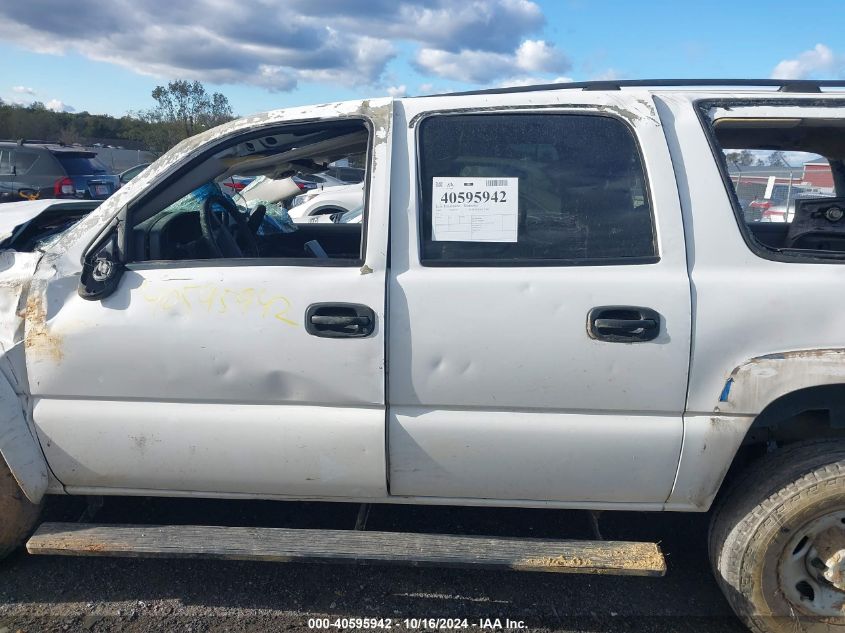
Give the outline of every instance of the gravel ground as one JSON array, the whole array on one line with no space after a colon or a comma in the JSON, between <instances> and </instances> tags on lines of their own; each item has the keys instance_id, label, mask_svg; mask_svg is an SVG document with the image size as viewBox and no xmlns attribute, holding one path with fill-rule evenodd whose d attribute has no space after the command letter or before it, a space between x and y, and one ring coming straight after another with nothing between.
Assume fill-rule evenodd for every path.
<instances>
[{"instance_id":1,"label":"gravel ground","mask_svg":"<svg viewBox=\"0 0 845 633\"><path fill-rule=\"evenodd\" d=\"M504 629L507 620L522 622L523 630L590 632L743 632L744 628L732 615L709 572L705 543L707 515L607 513L600 518L604 538L660 541L668 560L666 578L607 577L425 568L282 564L227 561L86 558L16 555L0 564L0 633L47 631L249 631L308 630L309 617L390 619L394 630L429 630L422 624L415 628L406 618L466 618L470 630L494 630L497 617ZM209 524L344 528L353 526L358 506L341 504L244 502L108 498L96 517L97 522ZM367 529L570 538L591 538L586 514L560 511L394 506L374 506ZM48 508L47 520L75 520L83 509L80 500L61 499Z\"/></svg>"}]
</instances>

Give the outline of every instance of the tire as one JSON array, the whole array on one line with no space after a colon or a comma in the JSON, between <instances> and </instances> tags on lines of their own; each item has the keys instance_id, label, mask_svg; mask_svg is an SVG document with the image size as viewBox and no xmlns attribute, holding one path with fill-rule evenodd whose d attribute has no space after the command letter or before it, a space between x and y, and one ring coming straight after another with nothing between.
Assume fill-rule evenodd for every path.
<instances>
[{"instance_id":1,"label":"tire","mask_svg":"<svg viewBox=\"0 0 845 633\"><path fill-rule=\"evenodd\" d=\"M0 561L23 544L24 540L30 535L38 520L44 502L34 505L24 495L4 460L0 456Z\"/></svg>"},{"instance_id":2,"label":"tire","mask_svg":"<svg viewBox=\"0 0 845 633\"><path fill-rule=\"evenodd\" d=\"M737 479L716 505L710 526L709 547L711 563L716 579L732 608L751 630L760 633L806 632L845 633L845 480L845 439L822 439L796 443L769 454L749 466Z\"/></svg>"}]
</instances>

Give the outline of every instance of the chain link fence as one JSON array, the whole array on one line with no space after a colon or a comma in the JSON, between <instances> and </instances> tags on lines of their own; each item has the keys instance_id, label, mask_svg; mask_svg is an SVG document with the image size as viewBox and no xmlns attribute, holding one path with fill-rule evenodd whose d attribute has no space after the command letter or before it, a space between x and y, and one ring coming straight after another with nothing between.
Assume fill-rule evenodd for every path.
<instances>
[{"instance_id":1,"label":"chain link fence","mask_svg":"<svg viewBox=\"0 0 845 633\"><path fill-rule=\"evenodd\" d=\"M831 171L827 161L813 161L796 167L763 165L743 166L729 164L729 174L745 217L746 222L791 222L795 214L796 202L802 199L829 197L835 195Z\"/></svg>"}]
</instances>

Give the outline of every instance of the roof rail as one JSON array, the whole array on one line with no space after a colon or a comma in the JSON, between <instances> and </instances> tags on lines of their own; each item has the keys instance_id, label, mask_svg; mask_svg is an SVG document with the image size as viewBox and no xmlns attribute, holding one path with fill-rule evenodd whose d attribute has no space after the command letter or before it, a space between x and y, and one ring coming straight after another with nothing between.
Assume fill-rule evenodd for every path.
<instances>
[{"instance_id":1,"label":"roof rail","mask_svg":"<svg viewBox=\"0 0 845 633\"><path fill-rule=\"evenodd\" d=\"M766 79L639 79L637 80L611 80L559 83L506 87L448 93L433 96L452 96L519 93L547 90L575 90L579 89L587 91L606 90L617 90L634 87L775 87L780 92L793 92L820 93L823 88L845 88L845 80Z\"/></svg>"},{"instance_id":2,"label":"roof rail","mask_svg":"<svg viewBox=\"0 0 845 633\"><path fill-rule=\"evenodd\" d=\"M5 143L13 143L18 145L33 144L42 145L46 144L53 145L64 145L64 143L60 141L53 141L37 139L29 139L18 138L14 139L0 139L0 142Z\"/></svg>"}]
</instances>

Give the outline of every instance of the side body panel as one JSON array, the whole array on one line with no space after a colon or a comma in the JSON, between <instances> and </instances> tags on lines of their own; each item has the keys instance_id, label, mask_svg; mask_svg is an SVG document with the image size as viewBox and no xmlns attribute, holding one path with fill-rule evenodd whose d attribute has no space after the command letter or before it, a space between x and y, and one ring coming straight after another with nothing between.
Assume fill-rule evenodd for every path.
<instances>
[{"instance_id":1,"label":"side body panel","mask_svg":"<svg viewBox=\"0 0 845 633\"><path fill-rule=\"evenodd\" d=\"M753 418L779 395L818 384L845 383L845 375L838 351L845 348L841 319L842 295L838 290L845 284L845 267L840 263L793 263L767 260L751 252L740 232L731 202L693 103L703 96L679 93L658 96L656 100L673 157L684 216L693 304L693 341L683 453L676 482L667 507L680 510L707 510ZM811 108L811 104L819 95L802 107L731 108L730 117L845 117L845 107ZM765 95L766 100L796 100L794 95ZM743 101L763 98L759 95L729 95Z\"/></svg>"},{"instance_id":2,"label":"side body panel","mask_svg":"<svg viewBox=\"0 0 845 633\"><path fill-rule=\"evenodd\" d=\"M663 503L670 492L680 452L689 351L690 301L680 211L671 162L659 119L647 94L551 91L547 93L408 99L397 113L395 151L392 196L390 303L389 459L391 495L551 501L589 506L599 503ZM660 260L657 264L554 267L424 267L419 261L417 126L420 117L439 113L476 111L597 114L616 116L632 128L641 147L655 215ZM658 339L640 344L599 342L587 336L587 313L600 305L636 305L656 309L664 319Z\"/></svg>"}]
</instances>

